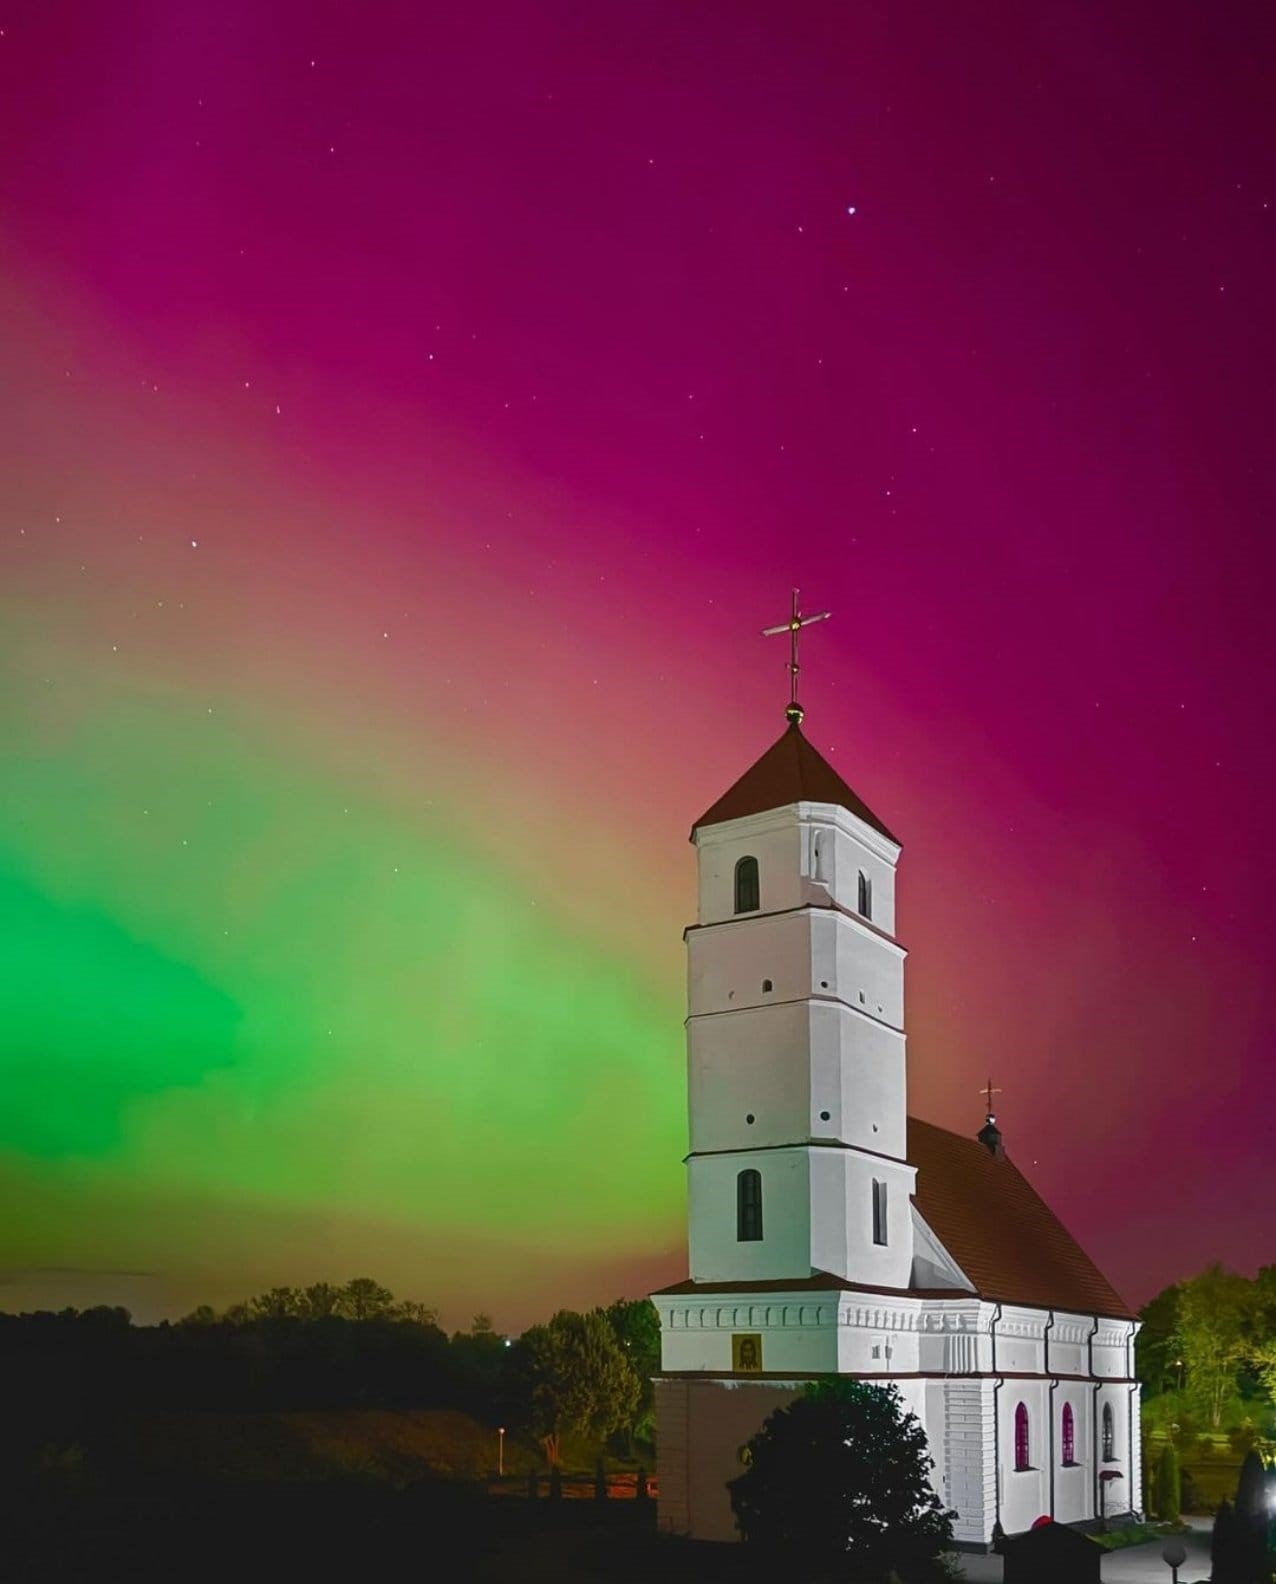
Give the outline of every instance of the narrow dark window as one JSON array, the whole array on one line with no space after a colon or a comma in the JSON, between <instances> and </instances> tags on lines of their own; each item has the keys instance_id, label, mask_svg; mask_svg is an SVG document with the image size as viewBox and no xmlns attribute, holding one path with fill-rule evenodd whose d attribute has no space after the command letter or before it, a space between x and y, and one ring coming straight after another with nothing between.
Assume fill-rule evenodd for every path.
<instances>
[{"instance_id":1,"label":"narrow dark window","mask_svg":"<svg viewBox=\"0 0 1276 1584\"><path fill-rule=\"evenodd\" d=\"M1017 1472L1031 1469L1030 1456L1030 1431L1028 1411L1025 1404L1021 1402L1016 1407L1014 1421L1014 1434L1015 1468Z\"/></svg>"},{"instance_id":2,"label":"narrow dark window","mask_svg":"<svg viewBox=\"0 0 1276 1584\"><path fill-rule=\"evenodd\" d=\"M1102 1421L1102 1459L1106 1462L1115 1461L1114 1440L1114 1424L1112 1410L1110 1404L1105 1404L1103 1408Z\"/></svg>"},{"instance_id":3,"label":"narrow dark window","mask_svg":"<svg viewBox=\"0 0 1276 1584\"><path fill-rule=\"evenodd\" d=\"M858 872L858 893L857 904L860 915L867 919L872 919L872 884L868 875L862 871Z\"/></svg>"},{"instance_id":4,"label":"narrow dark window","mask_svg":"<svg viewBox=\"0 0 1276 1584\"><path fill-rule=\"evenodd\" d=\"M762 1205L762 1187L760 1171L754 1169L746 1169L737 1175L737 1241L760 1241L763 1236Z\"/></svg>"},{"instance_id":5,"label":"narrow dark window","mask_svg":"<svg viewBox=\"0 0 1276 1584\"><path fill-rule=\"evenodd\" d=\"M884 1181L874 1180L872 1186L873 1240L875 1245L886 1246L888 1241L887 1231L888 1227L887 1214L887 1185Z\"/></svg>"},{"instance_id":6,"label":"narrow dark window","mask_svg":"<svg viewBox=\"0 0 1276 1584\"><path fill-rule=\"evenodd\" d=\"M762 982L762 989L763 993L770 993L773 989L773 983L771 979L764 979Z\"/></svg>"},{"instance_id":7,"label":"narrow dark window","mask_svg":"<svg viewBox=\"0 0 1276 1584\"><path fill-rule=\"evenodd\" d=\"M1062 1462L1064 1466L1075 1466L1075 1428L1073 1411L1069 1403L1065 1403L1062 1412L1061 1438Z\"/></svg>"},{"instance_id":8,"label":"narrow dark window","mask_svg":"<svg viewBox=\"0 0 1276 1584\"><path fill-rule=\"evenodd\" d=\"M734 912L739 913L758 910L760 905L759 871L757 858L750 856L740 858L735 867L734 888Z\"/></svg>"}]
</instances>

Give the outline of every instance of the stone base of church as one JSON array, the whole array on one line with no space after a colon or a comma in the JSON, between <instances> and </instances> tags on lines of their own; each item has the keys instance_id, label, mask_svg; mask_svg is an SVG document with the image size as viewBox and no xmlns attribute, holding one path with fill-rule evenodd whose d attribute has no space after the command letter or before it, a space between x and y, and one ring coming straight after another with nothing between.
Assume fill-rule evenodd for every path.
<instances>
[{"instance_id":1,"label":"stone base of church","mask_svg":"<svg viewBox=\"0 0 1276 1584\"><path fill-rule=\"evenodd\" d=\"M726 1483L746 1470L740 1452L769 1415L793 1402L804 1383L667 1377L655 1381L658 1493L657 1526L664 1532L705 1540L739 1541L738 1535Z\"/></svg>"}]
</instances>

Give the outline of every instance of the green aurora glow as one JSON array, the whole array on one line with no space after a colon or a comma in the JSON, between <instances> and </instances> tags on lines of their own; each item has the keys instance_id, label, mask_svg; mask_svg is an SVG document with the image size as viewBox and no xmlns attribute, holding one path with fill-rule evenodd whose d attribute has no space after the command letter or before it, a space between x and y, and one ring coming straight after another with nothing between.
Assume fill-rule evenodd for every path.
<instances>
[{"instance_id":1,"label":"green aurora glow","mask_svg":"<svg viewBox=\"0 0 1276 1584\"><path fill-rule=\"evenodd\" d=\"M0 858L0 927L8 944L0 984L5 1102L0 1121L7 1187L25 1202L21 1228L11 1225L4 1259L92 1264L94 1246L173 1272L201 1267L210 1206L234 1207L244 1277L270 1263L264 1227L294 1216L310 1229L269 1275L279 1281L344 1276L352 1258L423 1299L432 1297L432 1255L476 1239L470 1279L447 1278L480 1303L503 1241L590 1257L650 1249L654 1221L677 1233L683 1129L679 1007L652 994L651 985L434 817L412 817L250 744L226 722L183 724L180 711L130 703L81 721L52 745L34 730L8 762ZM186 1234L155 1205L202 1204ZM146 1228L123 1224L146 1205Z\"/></svg>"}]
</instances>

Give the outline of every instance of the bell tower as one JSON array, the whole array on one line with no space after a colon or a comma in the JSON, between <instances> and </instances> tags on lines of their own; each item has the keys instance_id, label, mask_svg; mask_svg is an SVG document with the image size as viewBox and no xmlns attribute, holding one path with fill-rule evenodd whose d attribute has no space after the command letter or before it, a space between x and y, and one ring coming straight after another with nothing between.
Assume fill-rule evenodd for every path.
<instances>
[{"instance_id":1,"label":"bell tower","mask_svg":"<svg viewBox=\"0 0 1276 1584\"><path fill-rule=\"evenodd\" d=\"M895 876L900 847L893 835L806 740L795 699L782 737L695 823L692 833L698 860L698 921L688 929L689 1231L691 1281L738 1286L806 1280L819 1272L867 1286L908 1288L914 1259L910 1197L916 1172L906 1161L906 1078L903 991L904 950L895 938Z\"/></svg>"}]
</instances>

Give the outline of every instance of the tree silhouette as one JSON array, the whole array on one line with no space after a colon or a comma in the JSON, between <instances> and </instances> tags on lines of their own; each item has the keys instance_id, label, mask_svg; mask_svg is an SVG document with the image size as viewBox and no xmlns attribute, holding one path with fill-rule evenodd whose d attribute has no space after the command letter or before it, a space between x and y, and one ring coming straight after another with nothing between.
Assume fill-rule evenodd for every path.
<instances>
[{"instance_id":1,"label":"tree silhouette","mask_svg":"<svg viewBox=\"0 0 1276 1584\"><path fill-rule=\"evenodd\" d=\"M1238 1365L1252 1353L1251 1329L1256 1303L1253 1284L1215 1264L1180 1288L1175 1320L1174 1343L1185 1367L1187 1393L1198 1403L1215 1429L1220 1425L1224 1403L1235 1388Z\"/></svg>"},{"instance_id":2,"label":"tree silhouette","mask_svg":"<svg viewBox=\"0 0 1276 1584\"><path fill-rule=\"evenodd\" d=\"M630 1421L640 1398L640 1383L605 1314L600 1309L584 1314L561 1310L545 1325L533 1327L522 1336L519 1352L530 1383L530 1406L533 1428L541 1440L552 1468L558 1464L563 1433L576 1433L602 1439Z\"/></svg>"},{"instance_id":3,"label":"tree silhouette","mask_svg":"<svg viewBox=\"0 0 1276 1584\"><path fill-rule=\"evenodd\" d=\"M251 1319L275 1319L300 1317L305 1313L306 1303L304 1295L297 1289L289 1287L276 1287L248 1301L247 1308Z\"/></svg>"},{"instance_id":4,"label":"tree silhouette","mask_svg":"<svg viewBox=\"0 0 1276 1584\"><path fill-rule=\"evenodd\" d=\"M391 1291L370 1278L364 1277L351 1280L342 1288L339 1296L337 1312L347 1318L358 1321L388 1316L394 1305L394 1297Z\"/></svg>"},{"instance_id":5,"label":"tree silhouette","mask_svg":"<svg viewBox=\"0 0 1276 1584\"><path fill-rule=\"evenodd\" d=\"M640 1395L631 1420L624 1426L632 1447L632 1436L650 1431L654 1405L654 1377L660 1367L660 1328L658 1312L650 1299L630 1300L620 1298L607 1307L606 1316L639 1380Z\"/></svg>"},{"instance_id":6,"label":"tree silhouette","mask_svg":"<svg viewBox=\"0 0 1276 1584\"><path fill-rule=\"evenodd\" d=\"M792 1577L816 1577L825 1572L882 1579L891 1568L905 1577L924 1577L951 1539L953 1514L943 1508L928 1479L932 1465L921 1424L903 1406L895 1387L879 1388L841 1379L817 1384L790 1405L772 1414L749 1443L750 1465L728 1488L737 1523L745 1542L763 1552Z\"/></svg>"},{"instance_id":7,"label":"tree silhouette","mask_svg":"<svg viewBox=\"0 0 1276 1584\"><path fill-rule=\"evenodd\" d=\"M305 1317L309 1319L320 1319L330 1317L339 1312L341 1289L332 1283L321 1282L309 1285L303 1293Z\"/></svg>"},{"instance_id":8,"label":"tree silhouette","mask_svg":"<svg viewBox=\"0 0 1276 1584\"><path fill-rule=\"evenodd\" d=\"M1158 1463L1155 1486L1155 1494L1158 1517L1167 1522L1178 1523L1181 1513L1181 1480L1179 1455L1176 1447L1168 1442L1162 1449Z\"/></svg>"}]
</instances>

